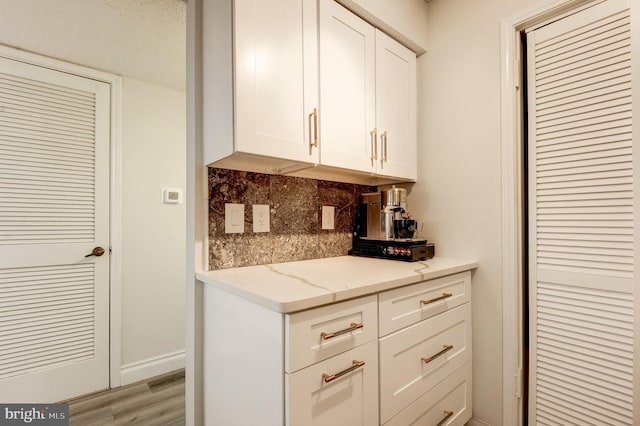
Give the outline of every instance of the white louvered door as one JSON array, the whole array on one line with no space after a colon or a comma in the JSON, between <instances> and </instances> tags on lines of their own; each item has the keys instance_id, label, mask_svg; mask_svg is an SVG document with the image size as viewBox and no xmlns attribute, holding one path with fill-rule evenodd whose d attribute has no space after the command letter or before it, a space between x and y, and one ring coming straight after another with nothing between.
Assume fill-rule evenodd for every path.
<instances>
[{"instance_id":1,"label":"white louvered door","mask_svg":"<svg viewBox=\"0 0 640 426\"><path fill-rule=\"evenodd\" d=\"M51 403L109 387L109 158L110 88L108 84L7 59L0 57L0 402ZM85 257L98 245L107 252L101 257Z\"/></svg>"},{"instance_id":2,"label":"white louvered door","mask_svg":"<svg viewBox=\"0 0 640 426\"><path fill-rule=\"evenodd\" d=\"M637 269L633 230L634 201L638 202L638 188L634 186L631 123L632 114L630 17L627 0L608 0L530 32L527 37L529 97L529 211L530 360L529 425L634 425L634 334L634 280Z\"/></svg>"}]
</instances>

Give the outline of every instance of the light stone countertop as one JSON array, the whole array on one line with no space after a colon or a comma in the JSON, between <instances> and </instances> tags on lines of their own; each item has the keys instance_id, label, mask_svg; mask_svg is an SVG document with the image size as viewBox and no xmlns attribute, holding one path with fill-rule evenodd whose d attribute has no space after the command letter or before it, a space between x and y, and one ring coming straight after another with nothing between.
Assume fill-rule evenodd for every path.
<instances>
[{"instance_id":1,"label":"light stone countertop","mask_svg":"<svg viewBox=\"0 0 640 426\"><path fill-rule=\"evenodd\" d=\"M337 257L226 269L196 273L196 278L207 285L211 285L256 303L277 312L289 313L379 292L476 268L478 262L443 258L435 258L424 261L412 262L349 256Z\"/></svg>"}]
</instances>

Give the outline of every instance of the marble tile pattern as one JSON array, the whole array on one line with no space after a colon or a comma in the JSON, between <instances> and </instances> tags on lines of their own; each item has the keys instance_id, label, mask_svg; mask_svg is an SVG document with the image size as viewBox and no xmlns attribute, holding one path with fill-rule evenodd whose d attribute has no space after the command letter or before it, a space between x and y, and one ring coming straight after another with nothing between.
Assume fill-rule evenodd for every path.
<instances>
[{"instance_id":1,"label":"marble tile pattern","mask_svg":"<svg viewBox=\"0 0 640 426\"><path fill-rule=\"evenodd\" d=\"M351 246L351 233L361 194L376 191L376 187L277 175L272 175L215 168L209 168L208 176L209 198L209 266L211 270L243 266L258 265L346 255ZM244 232L240 234L226 234L224 227L225 203L245 204ZM252 233L252 204L266 204L270 206L270 233ZM321 230L321 216L322 206L335 206L335 230Z\"/></svg>"},{"instance_id":2,"label":"marble tile pattern","mask_svg":"<svg viewBox=\"0 0 640 426\"><path fill-rule=\"evenodd\" d=\"M380 292L477 268L477 261L443 258L434 258L422 261L410 262L401 262L354 256L340 256L275 264L250 266L233 270L222 269L196 273L196 277L204 283L233 294L277 312L290 313Z\"/></svg>"}]
</instances>

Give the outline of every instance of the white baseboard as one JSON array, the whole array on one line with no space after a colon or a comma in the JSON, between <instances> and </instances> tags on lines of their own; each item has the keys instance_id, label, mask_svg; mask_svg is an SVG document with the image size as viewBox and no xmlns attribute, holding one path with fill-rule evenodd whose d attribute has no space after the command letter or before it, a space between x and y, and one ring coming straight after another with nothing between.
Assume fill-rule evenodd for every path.
<instances>
[{"instance_id":1,"label":"white baseboard","mask_svg":"<svg viewBox=\"0 0 640 426\"><path fill-rule=\"evenodd\" d=\"M182 350L174 352L124 365L120 367L121 384L122 386L139 381L180 369L185 368L185 350Z\"/></svg>"}]
</instances>

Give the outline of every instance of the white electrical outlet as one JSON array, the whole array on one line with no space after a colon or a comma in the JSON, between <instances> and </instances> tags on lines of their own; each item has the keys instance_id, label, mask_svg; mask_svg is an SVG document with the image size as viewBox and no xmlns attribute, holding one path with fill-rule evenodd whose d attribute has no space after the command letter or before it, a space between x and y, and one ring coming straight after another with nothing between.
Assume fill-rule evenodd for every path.
<instances>
[{"instance_id":1,"label":"white electrical outlet","mask_svg":"<svg viewBox=\"0 0 640 426\"><path fill-rule=\"evenodd\" d=\"M253 233L270 232L270 205L253 204L252 208L253 212Z\"/></svg>"},{"instance_id":2,"label":"white electrical outlet","mask_svg":"<svg viewBox=\"0 0 640 426\"><path fill-rule=\"evenodd\" d=\"M244 204L239 204L225 203L225 233L244 233Z\"/></svg>"},{"instance_id":3,"label":"white electrical outlet","mask_svg":"<svg viewBox=\"0 0 640 426\"><path fill-rule=\"evenodd\" d=\"M322 229L330 230L335 228L335 206L322 206Z\"/></svg>"}]
</instances>

